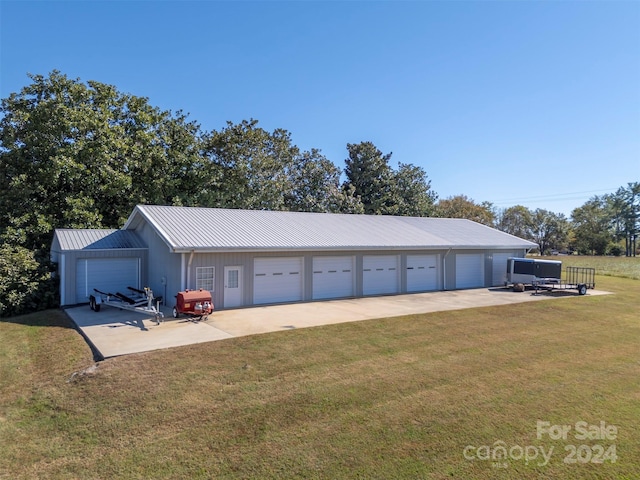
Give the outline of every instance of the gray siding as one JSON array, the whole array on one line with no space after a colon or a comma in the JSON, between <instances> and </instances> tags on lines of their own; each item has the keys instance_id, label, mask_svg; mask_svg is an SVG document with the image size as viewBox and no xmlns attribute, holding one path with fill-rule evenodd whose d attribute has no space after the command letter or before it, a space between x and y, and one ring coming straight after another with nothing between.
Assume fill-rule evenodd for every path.
<instances>
[{"instance_id":1,"label":"gray siding","mask_svg":"<svg viewBox=\"0 0 640 480\"><path fill-rule=\"evenodd\" d=\"M493 257L493 253L507 254L513 257L522 257L526 256L526 252L525 253L522 249L518 250L512 250L488 251L485 258L486 261L485 266L485 286L493 286L493 272L494 266Z\"/></svg>"},{"instance_id":2,"label":"gray siding","mask_svg":"<svg viewBox=\"0 0 640 480\"><path fill-rule=\"evenodd\" d=\"M162 296L164 305L173 306L174 301L174 297L180 289L181 254L171 253L168 247L149 225L145 223L141 223L135 231L148 247L149 262L148 263L148 274L146 286L152 289L156 297Z\"/></svg>"},{"instance_id":3,"label":"gray siding","mask_svg":"<svg viewBox=\"0 0 640 480\"><path fill-rule=\"evenodd\" d=\"M243 306L253 306L254 259L269 257L303 257L303 274L304 282L303 295L304 301L312 301L312 262L314 256L354 256L356 266L355 273L356 279L355 296L363 296L363 256L375 254L377 252L365 251L356 252L350 251L333 251L293 252L287 255L281 252L249 253L194 253L190 269L187 267L189 254L168 254L178 259L185 255L185 276L188 272L185 288L194 289L196 285L196 267L215 267L215 287L212 297L217 310L224 309L224 266L243 266ZM444 279L443 260L447 250L412 250L399 253L401 260L401 293L407 293L406 271L408 255L431 254L436 254L440 256L438 290L444 289ZM447 286L451 289L455 288L455 255L452 251L447 258ZM174 280L168 282L168 289L173 284L178 284L180 277L181 261L173 262L177 264L177 269L172 276ZM168 290L167 302L173 302L173 297L179 289ZM149 241L150 256L155 249ZM390 251L378 252L388 255ZM168 251L167 246L163 244L163 248ZM151 265L159 263L154 260Z\"/></svg>"}]
</instances>

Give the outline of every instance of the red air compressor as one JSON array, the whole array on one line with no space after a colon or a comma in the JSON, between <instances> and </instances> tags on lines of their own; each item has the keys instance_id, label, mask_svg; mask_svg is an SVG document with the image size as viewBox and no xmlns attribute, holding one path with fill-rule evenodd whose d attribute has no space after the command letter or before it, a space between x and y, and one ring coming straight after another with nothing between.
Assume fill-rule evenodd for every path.
<instances>
[{"instance_id":1,"label":"red air compressor","mask_svg":"<svg viewBox=\"0 0 640 480\"><path fill-rule=\"evenodd\" d=\"M194 317L204 318L206 321L209 314L213 312L214 306L210 292L200 289L196 291L192 290L187 290L183 292L179 292L176 296L176 304L173 309L173 317L178 318L180 314L185 314Z\"/></svg>"}]
</instances>

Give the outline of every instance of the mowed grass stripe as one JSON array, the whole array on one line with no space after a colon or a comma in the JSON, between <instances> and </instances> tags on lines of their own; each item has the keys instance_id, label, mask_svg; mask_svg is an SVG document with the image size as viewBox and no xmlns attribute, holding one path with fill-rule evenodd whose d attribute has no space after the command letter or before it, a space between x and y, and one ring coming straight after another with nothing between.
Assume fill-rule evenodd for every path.
<instances>
[{"instance_id":1,"label":"mowed grass stripe","mask_svg":"<svg viewBox=\"0 0 640 480\"><path fill-rule=\"evenodd\" d=\"M13 377L12 390L2 390L0 438L5 453L0 459L0 473L9 478L549 478L635 478L640 476L640 383L639 321L640 281L609 277L598 279L598 288L614 291L616 295L568 298L523 304L427 314L260 335L111 359L101 363L94 375L77 376L69 383L70 374L90 364L91 353L74 331L58 326L33 326L0 322L2 337L10 331L14 353L5 358L29 373ZM617 463L574 465L563 464L565 441L536 440L536 420L560 424L603 421L618 426ZM466 445L491 445L499 439L509 445L556 447L552 461L544 467L522 460L509 460L506 468L497 468L489 461L467 461L462 454ZM46 324L41 313L22 321ZM49 319L60 313L46 312Z\"/></svg>"}]
</instances>

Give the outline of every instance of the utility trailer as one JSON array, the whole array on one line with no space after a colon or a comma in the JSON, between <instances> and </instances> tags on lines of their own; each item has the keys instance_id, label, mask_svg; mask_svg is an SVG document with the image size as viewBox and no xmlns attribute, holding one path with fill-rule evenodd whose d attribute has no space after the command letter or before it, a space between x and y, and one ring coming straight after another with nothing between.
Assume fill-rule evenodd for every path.
<instances>
[{"instance_id":1,"label":"utility trailer","mask_svg":"<svg viewBox=\"0 0 640 480\"><path fill-rule=\"evenodd\" d=\"M569 290L573 289L577 290L579 295L584 295L587 293L587 289L595 289L595 269L586 267L566 267L566 278L557 282L550 282L542 280L536 281L533 285L537 294L540 289L549 291L558 290Z\"/></svg>"},{"instance_id":2,"label":"utility trailer","mask_svg":"<svg viewBox=\"0 0 640 480\"><path fill-rule=\"evenodd\" d=\"M588 289L595 289L595 269L583 267L566 267L566 278L562 280L562 261L511 257L507 260L507 280L504 286L513 285L515 291L519 285L522 291L525 285L531 285L536 289L536 293L542 289L550 291L556 289L561 290L576 289L580 295L585 295Z\"/></svg>"},{"instance_id":3,"label":"utility trailer","mask_svg":"<svg viewBox=\"0 0 640 480\"><path fill-rule=\"evenodd\" d=\"M143 291L132 287L127 287L130 292L128 296L118 292L114 294L100 291L94 288L95 295L90 295L90 308L94 311L99 312L102 305L106 305L125 310L141 313L153 317L158 325L161 318L164 318L164 314L160 310L160 304L161 298L155 298L151 289L145 287ZM154 306L154 300L156 300L156 304Z\"/></svg>"}]
</instances>

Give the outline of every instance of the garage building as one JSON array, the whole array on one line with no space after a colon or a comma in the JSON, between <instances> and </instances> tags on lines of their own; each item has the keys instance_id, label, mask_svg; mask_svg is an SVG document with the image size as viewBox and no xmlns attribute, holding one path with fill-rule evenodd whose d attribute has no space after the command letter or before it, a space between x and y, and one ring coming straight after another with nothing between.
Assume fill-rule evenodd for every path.
<instances>
[{"instance_id":1,"label":"garage building","mask_svg":"<svg viewBox=\"0 0 640 480\"><path fill-rule=\"evenodd\" d=\"M536 244L468 220L454 219L266 211L138 205L121 230L56 230L51 251L52 260L58 263L61 305L71 305L88 302L88 296L95 287L106 292L148 286L171 307L178 291L201 288L211 292L216 309L341 298L485 287L504 284L507 257L524 257Z\"/></svg>"}]
</instances>

